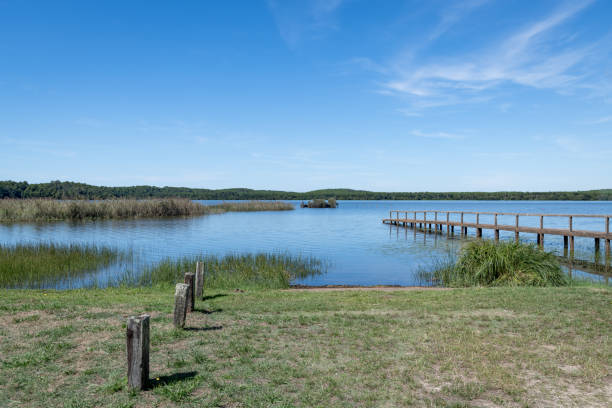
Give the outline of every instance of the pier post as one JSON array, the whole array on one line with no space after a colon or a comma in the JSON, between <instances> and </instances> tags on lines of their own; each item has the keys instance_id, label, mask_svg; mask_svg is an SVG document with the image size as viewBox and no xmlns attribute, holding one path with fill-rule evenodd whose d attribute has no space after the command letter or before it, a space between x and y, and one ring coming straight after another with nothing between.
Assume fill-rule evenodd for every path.
<instances>
[{"instance_id":1,"label":"pier post","mask_svg":"<svg viewBox=\"0 0 612 408\"><path fill-rule=\"evenodd\" d=\"M574 249L575 245L575 238L573 234L573 217L571 216L569 216L569 228L570 236L569 241L570 239L570 253L573 258Z\"/></svg>"},{"instance_id":2,"label":"pier post","mask_svg":"<svg viewBox=\"0 0 612 408\"><path fill-rule=\"evenodd\" d=\"M595 252L598 253L600 249L600 238L594 238L595 243L594 241Z\"/></svg>"},{"instance_id":3,"label":"pier post","mask_svg":"<svg viewBox=\"0 0 612 408\"><path fill-rule=\"evenodd\" d=\"M495 230L495 241L498 242L499 240L499 229L496 228ZM494 222L496 227L497 227L498 223L498 215L499 214L495 213L494 218Z\"/></svg>"},{"instance_id":4,"label":"pier post","mask_svg":"<svg viewBox=\"0 0 612 408\"><path fill-rule=\"evenodd\" d=\"M482 238L482 228L477 228L477 238Z\"/></svg>"},{"instance_id":5,"label":"pier post","mask_svg":"<svg viewBox=\"0 0 612 408\"><path fill-rule=\"evenodd\" d=\"M608 259L609 261L610 255L610 239L606 239L605 244L605 253L606 259ZM607 235L609 236L610 232L610 225L609 221L610 219L611 218L607 217L605 219L605 230Z\"/></svg>"},{"instance_id":6,"label":"pier post","mask_svg":"<svg viewBox=\"0 0 612 408\"><path fill-rule=\"evenodd\" d=\"M426 219L427 221L427 211L422 212L424 213L423 224L423 231L426 232L427 226Z\"/></svg>"},{"instance_id":7,"label":"pier post","mask_svg":"<svg viewBox=\"0 0 612 408\"><path fill-rule=\"evenodd\" d=\"M189 288L189 285L183 283L177 283L175 290L175 301L173 317L173 323L176 328L183 328L185 324L187 308L187 292Z\"/></svg>"},{"instance_id":8,"label":"pier post","mask_svg":"<svg viewBox=\"0 0 612 408\"><path fill-rule=\"evenodd\" d=\"M450 213L448 211L446 214L447 230L447 236L450 235L450 231L449 218Z\"/></svg>"},{"instance_id":9,"label":"pier post","mask_svg":"<svg viewBox=\"0 0 612 408\"><path fill-rule=\"evenodd\" d=\"M538 238L538 243L541 248L543 248L544 244L544 240L543 225L543 216L540 216L540 232Z\"/></svg>"},{"instance_id":10,"label":"pier post","mask_svg":"<svg viewBox=\"0 0 612 408\"><path fill-rule=\"evenodd\" d=\"M454 226L451 226L451 235L454 236Z\"/></svg>"},{"instance_id":11,"label":"pier post","mask_svg":"<svg viewBox=\"0 0 612 408\"><path fill-rule=\"evenodd\" d=\"M464 226L463 228L464 220L464 214L465 213L461 212L461 235L464 235Z\"/></svg>"},{"instance_id":12,"label":"pier post","mask_svg":"<svg viewBox=\"0 0 612 408\"><path fill-rule=\"evenodd\" d=\"M149 338L150 315L141 315L128 317L127 324L126 334L128 378L128 388L135 390L141 390L146 388L149 376Z\"/></svg>"},{"instance_id":13,"label":"pier post","mask_svg":"<svg viewBox=\"0 0 612 408\"><path fill-rule=\"evenodd\" d=\"M564 249L567 249L568 247L568 236L563 236L564 245Z\"/></svg>"},{"instance_id":14,"label":"pier post","mask_svg":"<svg viewBox=\"0 0 612 408\"><path fill-rule=\"evenodd\" d=\"M518 242L519 242L519 216L520 215L516 214L515 227L515 241Z\"/></svg>"},{"instance_id":15,"label":"pier post","mask_svg":"<svg viewBox=\"0 0 612 408\"><path fill-rule=\"evenodd\" d=\"M187 312L192 312L194 309L195 303L194 288L195 274L193 273L185 273L184 278L184 283L188 285L189 287L187 295Z\"/></svg>"}]
</instances>

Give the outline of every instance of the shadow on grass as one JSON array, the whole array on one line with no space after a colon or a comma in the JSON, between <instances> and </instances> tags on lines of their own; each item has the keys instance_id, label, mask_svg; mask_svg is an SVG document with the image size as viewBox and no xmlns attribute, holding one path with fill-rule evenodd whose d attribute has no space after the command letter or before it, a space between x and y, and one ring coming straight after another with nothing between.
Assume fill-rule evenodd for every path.
<instances>
[{"instance_id":1,"label":"shadow on grass","mask_svg":"<svg viewBox=\"0 0 612 408\"><path fill-rule=\"evenodd\" d=\"M198 373L195 371L190 371L192 372L177 373L170 375L162 376L154 378L149 380L147 386L147 390L153 389L158 387L183 381L188 380L195 377Z\"/></svg>"},{"instance_id":2,"label":"shadow on grass","mask_svg":"<svg viewBox=\"0 0 612 408\"><path fill-rule=\"evenodd\" d=\"M207 296L203 296L202 299L203 301L208 300L214 299L216 298L229 296L227 294L219 293L217 294Z\"/></svg>"},{"instance_id":3,"label":"shadow on grass","mask_svg":"<svg viewBox=\"0 0 612 408\"><path fill-rule=\"evenodd\" d=\"M207 326L205 327L185 327L184 330L187 331L192 331L196 332L203 331L211 331L220 330L224 327L222 326Z\"/></svg>"},{"instance_id":4,"label":"shadow on grass","mask_svg":"<svg viewBox=\"0 0 612 408\"><path fill-rule=\"evenodd\" d=\"M197 312L205 314L209 314L218 313L223 311L223 309L214 309L210 310L201 308L194 308L194 312Z\"/></svg>"}]
</instances>

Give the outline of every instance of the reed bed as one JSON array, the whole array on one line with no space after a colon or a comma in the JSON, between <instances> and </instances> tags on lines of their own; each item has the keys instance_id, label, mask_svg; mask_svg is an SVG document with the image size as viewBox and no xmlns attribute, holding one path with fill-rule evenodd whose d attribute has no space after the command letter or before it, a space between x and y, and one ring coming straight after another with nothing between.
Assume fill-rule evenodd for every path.
<instances>
[{"instance_id":1,"label":"reed bed","mask_svg":"<svg viewBox=\"0 0 612 408\"><path fill-rule=\"evenodd\" d=\"M477 241L470 243L463 248L456 262L457 263L443 262L433 271L433 282L446 286L457 287L480 286L563 286L570 284L570 279L565 275L557 258L554 254L546 252L533 245L513 242L505 242L497 243L490 241Z\"/></svg>"},{"instance_id":2,"label":"reed bed","mask_svg":"<svg viewBox=\"0 0 612 408\"><path fill-rule=\"evenodd\" d=\"M6 245L0 245L0 287L7 288L37 288L53 286L63 281L71 281L82 277L103 267L108 266L128 256L127 254L112 248L93 245L79 244L60 245L49 243L24 243L12 246Z\"/></svg>"},{"instance_id":3,"label":"reed bed","mask_svg":"<svg viewBox=\"0 0 612 408\"><path fill-rule=\"evenodd\" d=\"M185 272L195 271L197 261L203 262L204 272L205 288L222 289L250 288L271 289L288 288L294 279L303 278L324 273L326 268L325 263L315 258L278 254L260 253L256 254L234 254L223 256L189 256L178 259L165 259L155 265L145 268L140 274L126 273L117 283L118 285L133 286L149 286L161 284L172 284L183 281Z\"/></svg>"},{"instance_id":4,"label":"reed bed","mask_svg":"<svg viewBox=\"0 0 612 408\"><path fill-rule=\"evenodd\" d=\"M277 201L263 201L251 200L253 201L231 202L225 202L220 204L208 206L207 207L212 209L219 210L222 212L241 212L264 211L281 211L294 210L293 204L287 202Z\"/></svg>"},{"instance_id":5,"label":"reed bed","mask_svg":"<svg viewBox=\"0 0 612 408\"><path fill-rule=\"evenodd\" d=\"M222 213L232 211L266 211L289 210L293 209L292 204L281 202L255 201L232 203L225 203L214 205L205 205L186 199L169 198L165 199L135 200L127 199L94 201L76 200L27 199L6 199L0 200L0 222L52 221L59 220L70 220L77 221L81 220L170 217L187 216L197 216Z\"/></svg>"}]
</instances>

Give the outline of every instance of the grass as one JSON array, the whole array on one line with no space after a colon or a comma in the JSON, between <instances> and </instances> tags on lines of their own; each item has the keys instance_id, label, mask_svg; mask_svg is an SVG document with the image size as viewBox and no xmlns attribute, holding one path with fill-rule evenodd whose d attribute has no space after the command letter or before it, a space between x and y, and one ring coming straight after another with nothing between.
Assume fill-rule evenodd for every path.
<instances>
[{"instance_id":1,"label":"grass","mask_svg":"<svg viewBox=\"0 0 612 408\"><path fill-rule=\"evenodd\" d=\"M112 248L81 244L59 245L48 243L26 243L15 245L0 245L0 287L9 288L38 288L71 280L77 279L104 266L108 266L127 256L127 254Z\"/></svg>"},{"instance_id":2,"label":"grass","mask_svg":"<svg viewBox=\"0 0 612 408\"><path fill-rule=\"evenodd\" d=\"M167 199L152 199L142 200L128 199L93 201L79 200L25 199L6 199L0 200L0 222L48 221L63 220L86 220L109 219L173 217L182 216L195 216L222 213L232 211L267 211L290 210L294 209L293 204L273 201L252 201L236 203L224 203L213 205L205 205L186 199Z\"/></svg>"},{"instance_id":3,"label":"grass","mask_svg":"<svg viewBox=\"0 0 612 408\"><path fill-rule=\"evenodd\" d=\"M147 286L167 283L171 284L183 281L185 271L195 271L197 261L203 262L205 283L207 287L216 289L257 288L288 288L293 280L323 273L325 269L325 264L316 258L295 256L284 254L232 254L221 257L212 255L204 256L190 256L177 259L168 258L154 265L148 267L139 275L126 274L119 282L129 286Z\"/></svg>"},{"instance_id":4,"label":"grass","mask_svg":"<svg viewBox=\"0 0 612 408\"><path fill-rule=\"evenodd\" d=\"M2 290L0 298L0 406L5 407L300 407L376 407L389 406L448 407L609 406L612 389L610 378L612 357L611 330L612 290L604 287L510 287L427 290L249 290L242 292L205 289L205 299L196 301L196 311L187 316L187 331L172 328L173 289L169 284L144 288L114 288L66 291ZM133 394L126 389L125 324L127 315L151 313L151 386L149 390Z\"/></svg>"},{"instance_id":5,"label":"grass","mask_svg":"<svg viewBox=\"0 0 612 408\"><path fill-rule=\"evenodd\" d=\"M462 249L456 263L447 263L439 266L433 273L434 281L448 287L487 286L561 286L568 285L570 281L561 268L558 258L553 254L544 251L533 245L513 242L504 242L496 243L492 241L484 240L471 242Z\"/></svg>"}]
</instances>

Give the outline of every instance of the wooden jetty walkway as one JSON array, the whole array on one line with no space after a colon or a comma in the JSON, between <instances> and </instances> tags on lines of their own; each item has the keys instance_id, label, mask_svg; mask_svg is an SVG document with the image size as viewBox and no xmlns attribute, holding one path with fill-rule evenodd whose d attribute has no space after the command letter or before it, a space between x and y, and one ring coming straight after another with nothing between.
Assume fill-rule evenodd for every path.
<instances>
[{"instance_id":1,"label":"wooden jetty walkway","mask_svg":"<svg viewBox=\"0 0 612 408\"><path fill-rule=\"evenodd\" d=\"M513 231L517 242L521 233L537 233L537 244L543 247L545 235L551 235L564 236L564 248L569 248L570 252L574 251L575 237L594 238L595 250L599 252L601 239L605 241L605 249L606 257L610 258L610 242L612 238L610 231L610 219L612 215L576 214L542 214L520 213L485 212L451 211L390 211L389 218L383 219L383 223L400 226L416 228L417 227L431 231L433 227L437 231L443 231L444 225L448 235L454 235L454 227L461 227L461 235L467 235L469 227L475 229L477 238L482 238L482 229L494 230L495 240L498 241L500 231ZM604 226L603 231L583 230L576 230L573 226L575 218L601 218ZM568 219L568 228L564 229L554 228L545 228L544 223L545 217L564 217ZM539 217L539 227L520 226L520 217ZM498 224L498 216L511 216L515 217L514 225ZM494 216L494 224L479 222L481 215ZM464 215L475 215L476 222L464 222ZM461 216L459 221L450 219L452 214Z\"/></svg>"}]
</instances>

